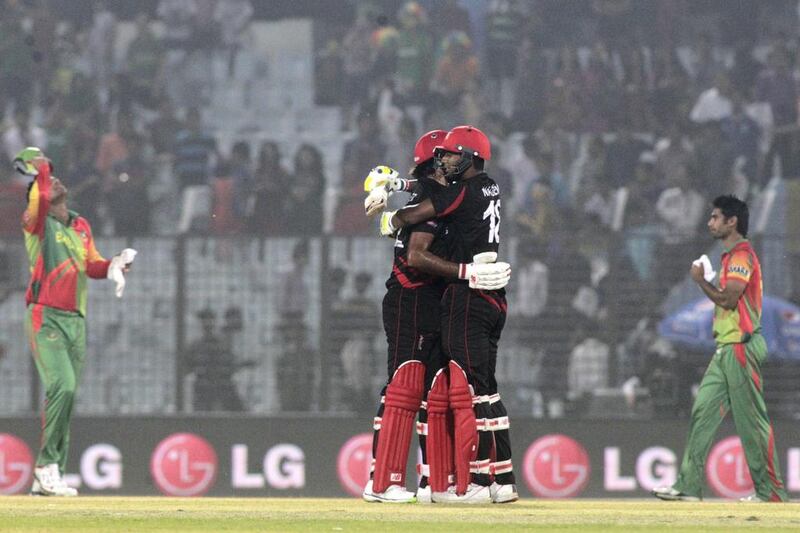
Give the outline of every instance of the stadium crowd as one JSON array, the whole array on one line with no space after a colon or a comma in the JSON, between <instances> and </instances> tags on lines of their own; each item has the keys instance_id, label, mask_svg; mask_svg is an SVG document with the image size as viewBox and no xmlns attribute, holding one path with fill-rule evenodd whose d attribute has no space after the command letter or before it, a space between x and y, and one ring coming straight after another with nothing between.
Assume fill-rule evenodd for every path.
<instances>
[{"instance_id":1,"label":"stadium crowd","mask_svg":"<svg viewBox=\"0 0 800 533\"><path fill-rule=\"evenodd\" d=\"M422 131L475 123L492 138L494 157L489 171L504 193L504 238L516 238L515 296L517 342L547 346L539 379L543 396L559 396L578 406L586 393L639 376L655 389L679 378L661 364L671 348L652 341L661 304L673 287L685 278L689 261L709 247L704 228L712 197L729 192L753 201L775 175L784 179L789 202L800 200L800 166L796 154L800 68L797 1L739 2L736 9L724 9L725 2L586 0L565 3L551 0L341 2L349 16L339 23L321 22L314 28L315 105L337 109L341 151L336 179L330 173L327 148L304 142L292 150L275 141L253 142L244 132L231 142L220 138L206 116L218 79L235 79L252 74L237 68L247 28L264 15L250 0L158 0L134 14L116 12L105 2L92 2L91 17L61 19L48 0L5 0L0 28L0 109L3 113L0 166L11 170L10 160L24 145L42 146L71 190L72 206L92 221L101 235L131 237L183 233L215 236L300 237L376 235L375 223L363 217L363 177L379 162L406 169L412 144ZM19 204L26 187L7 170L0 185L2 235L17 236ZM207 84L188 84L181 75L199 64L211 73ZM644 347L655 355L628 363L619 353ZM787 242L800 241L797 225L786 234ZM576 324L569 336L557 325Z\"/></svg>"}]
</instances>

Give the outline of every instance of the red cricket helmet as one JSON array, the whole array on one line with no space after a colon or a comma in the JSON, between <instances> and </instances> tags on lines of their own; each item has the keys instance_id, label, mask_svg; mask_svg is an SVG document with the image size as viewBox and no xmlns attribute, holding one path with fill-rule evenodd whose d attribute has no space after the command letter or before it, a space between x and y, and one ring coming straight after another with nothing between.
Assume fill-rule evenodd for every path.
<instances>
[{"instance_id":1,"label":"red cricket helmet","mask_svg":"<svg viewBox=\"0 0 800 533\"><path fill-rule=\"evenodd\" d=\"M415 165L420 165L433 158L434 154L435 148L441 144L448 133L443 130L432 130L422 135L417 141L414 148L413 160Z\"/></svg>"},{"instance_id":2,"label":"red cricket helmet","mask_svg":"<svg viewBox=\"0 0 800 533\"><path fill-rule=\"evenodd\" d=\"M448 132L441 144L435 148L450 152L466 154L475 157L479 157L486 161L491 160L491 144L488 138L482 131L475 127L470 125L462 125L454 128Z\"/></svg>"}]
</instances>

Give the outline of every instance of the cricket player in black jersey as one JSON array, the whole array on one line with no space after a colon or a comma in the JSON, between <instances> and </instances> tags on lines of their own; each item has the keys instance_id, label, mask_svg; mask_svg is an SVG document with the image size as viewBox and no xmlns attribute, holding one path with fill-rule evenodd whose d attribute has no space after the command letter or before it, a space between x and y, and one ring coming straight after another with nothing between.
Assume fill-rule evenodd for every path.
<instances>
[{"instance_id":1,"label":"cricket player in black jersey","mask_svg":"<svg viewBox=\"0 0 800 533\"><path fill-rule=\"evenodd\" d=\"M395 212L385 212L381 218L381 234L390 235L403 228L432 220L443 221L447 227L447 261L441 260L440 274L449 280L442 302L442 345L449 362L449 403L454 419L454 454L456 485L444 492L433 491L433 502L486 503L507 503L518 499L512 467L508 416L498 393L495 372L498 342L505 322L507 306L504 289L484 290L464 281L470 278L470 264L492 263L496 260L500 239L500 216L501 202L499 186L483 171L485 162L491 158L491 145L485 134L473 126L459 126L450 131L436 149L445 177L452 185L432 192L429 198Z\"/></svg>"},{"instance_id":2,"label":"cricket player in black jersey","mask_svg":"<svg viewBox=\"0 0 800 533\"><path fill-rule=\"evenodd\" d=\"M406 466L414 419L419 410L421 422L417 425L424 462L417 468L422 477L417 497L422 502L430 502L431 489L445 492L452 481L453 467L451 429L447 427L448 383L440 340L440 303L445 287L444 281L437 276L420 269L434 258L445 255L445 226L441 221L431 220L407 227L395 234L394 261L383 304L383 317L388 347L388 378L374 423L375 434L373 442L374 471L362 495L369 502L408 503L415 501L415 494L405 489ZM433 158L434 148L442 142L447 132L436 130L425 134L417 141L414 152L413 180L399 179L395 171L386 167L376 167L367 179L364 188L382 191L375 195L371 193L364 205L368 213L383 207L390 191L411 189L412 195L407 205L414 205L432 196L448 185L442 174L434 169ZM505 286L509 272L500 266L492 269L470 268L476 271L474 284L485 287ZM433 438L437 446L430 465L427 460L425 441L428 434L427 408L433 403ZM422 402L427 390L429 402ZM450 265L455 272L459 265Z\"/></svg>"}]
</instances>

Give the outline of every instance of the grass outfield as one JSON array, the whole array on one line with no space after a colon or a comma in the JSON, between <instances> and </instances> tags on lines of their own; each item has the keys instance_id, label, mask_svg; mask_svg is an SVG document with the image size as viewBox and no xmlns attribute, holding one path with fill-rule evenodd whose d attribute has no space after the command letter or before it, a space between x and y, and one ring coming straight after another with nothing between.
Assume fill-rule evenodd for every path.
<instances>
[{"instance_id":1,"label":"grass outfield","mask_svg":"<svg viewBox=\"0 0 800 533\"><path fill-rule=\"evenodd\" d=\"M464 506L367 504L356 499L301 499L207 498L185 499L158 497L82 497L71 499L17 496L0 498L0 532L63 531L278 531L283 532L306 531L416 531L499 532L534 529L566 531L692 531L716 529L730 531L761 529L773 531L800 531L800 507L796 504L745 504L734 502L675 503L652 500L525 500L513 504L475 507Z\"/></svg>"}]
</instances>

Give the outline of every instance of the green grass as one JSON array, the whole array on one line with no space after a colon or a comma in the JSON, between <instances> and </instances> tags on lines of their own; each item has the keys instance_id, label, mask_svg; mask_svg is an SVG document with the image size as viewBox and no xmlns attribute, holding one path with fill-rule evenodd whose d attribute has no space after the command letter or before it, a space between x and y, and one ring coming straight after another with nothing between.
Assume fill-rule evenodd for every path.
<instances>
[{"instance_id":1,"label":"green grass","mask_svg":"<svg viewBox=\"0 0 800 533\"><path fill-rule=\"evenodd\" d=\"M759 529L774 531L800 531L800 507L796 504L742 504L735 502L674 503L651 500L524 500L513 504L473 507L468 506L367 504L356 499L291 499L211 498L185 499L153 497L83 497L68 499L19 496L0 498L0 532L59 531L132 531L278 531L283 532L306 531L403 531L501 532L525 530L590 531L622 530L646 532L716 530L733 531Z\"/></svg>"}]
</instances>

